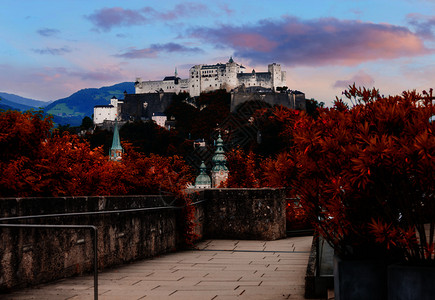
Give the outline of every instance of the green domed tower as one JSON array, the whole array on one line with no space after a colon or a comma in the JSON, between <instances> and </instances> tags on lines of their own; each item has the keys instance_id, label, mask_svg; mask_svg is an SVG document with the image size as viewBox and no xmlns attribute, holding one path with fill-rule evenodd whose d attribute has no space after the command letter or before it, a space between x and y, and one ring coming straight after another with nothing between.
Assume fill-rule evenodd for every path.
<instances>
[{"instance_id":1,"label":"green domed tower","mask_svg":"<svg viewBox=\"0 0 435 300\"><path fill-rule=\"evenodd\" d=\"M213 165L211 174L212 176L212 187L219 187L223 181L224 182L228 177L228 175L229 171L226 165L226 158L225 153L223 149L223 141L220 134L219 134L218 138L216 141L216 149L214 157L213 155L212 161Z\"/></svg>"},{"instance_id":2,"label":"green domed tower","mask_svg":"<svg viewBox=\"0 0 435 300\"><path fill-rule=\"evenodd\" d=\"M211 188L211 178L207 175L206 170L206 166L203 160L200 166L200 173L197 177L195 181L195 188L201 189L204 188Z\"/></svg>"}]
</instances>

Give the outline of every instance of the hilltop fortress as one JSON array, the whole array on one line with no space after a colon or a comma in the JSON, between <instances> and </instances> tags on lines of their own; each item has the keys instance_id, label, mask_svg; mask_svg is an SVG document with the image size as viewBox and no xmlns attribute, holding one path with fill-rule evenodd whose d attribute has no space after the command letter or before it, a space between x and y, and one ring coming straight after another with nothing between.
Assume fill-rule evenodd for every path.
<instances>
[{"instance_id":1,"label":"hilltop fortress","mask_svg":"<svg viewBox=\"0 0 435 300\"><path fill-rule=\"evenodd\" d=\"M175 71L175 76L170 76L166 77L161 81L144 81L140 78L137 78L135 84L135 94L163 92L168 93L188 92L192 97L198 96L203 92L207 92L219 89L224 89L228 92L240 86L250 87L255 86L271 89L275 92L278 87L282 87L286 86L286 72L281 70L281 65L274 63L268 65L268 72L256 72L253 69L251 73L246 73L246 68L236 63L231 57L228 62L224 64L220 63L213 65L195 65L189 69L189 79L182 79L178 77L177 71Z\"/></svg>"},{"instance_id":2,"label":"hilltop fortress","mask_svg":"<svg viewBox=\"0 0 435 300\"><path fill-rule=\"evenodd\" d=\"M298 91L288 90L286 84L286 72L281 70L281 66L275 63L269 64L267 72L257 72L253 70L246 74L245 67L235 62L231 57L227 63L218 63L214 65L195 65L189 69L189 78L181 79L178 75L176 69L174 76L168 76L160 81L143 81L140 77L135 80L135 94L125 94L123 100L112 98L110 105L100 105L94 107L94 124L101 124L105 121L112 121L116 119L120 121L145 120L157 120L171 103L174 95L184 91L192 97L197 97L202 93L222 89L231 92L231 112L236 111L238 106L248 101L258 101L267 102L270 106L277 105L283 105L290 108L299 109L305 109L305 95Z\"/></svg>"}]
</instances>

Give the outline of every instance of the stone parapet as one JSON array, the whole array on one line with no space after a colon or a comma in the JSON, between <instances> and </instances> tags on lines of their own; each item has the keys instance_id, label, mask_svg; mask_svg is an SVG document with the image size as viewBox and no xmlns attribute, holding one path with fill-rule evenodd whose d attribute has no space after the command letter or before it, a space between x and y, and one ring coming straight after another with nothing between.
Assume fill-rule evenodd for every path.
<instances>
[{"instance_id":1,"label":"stone parapet","mask_svg":"<svg viewBox=\"0 0 435 300\"><path fill-rule=\"evenodd\" d=\"M204 191L204 198L207 199L205 210L206 217L204 226L205 230L204 232L207 238L244 239L269 240L274 240L286 237L285 197L285 193L283 189L242 189L208 189Z\"/></svg>"},{"instance_id":2,"label":"stone parapet","mask_svg":"<svg viewBox=\"0 0 435 300\"><path fill-rule=\"evenodd\" d=\"M2 223L77 225L95 225L98 229L98 268L102 269L178 250L182 246L184 222L181 209L169 207L173 202L174 198L159 195L153 196L70 197L48 198L8 198L0 199L0 218L7 218L23 216L40 216L32 219L0 221ZM93 252L92 233L86 229L6 228L1 227L0 232L0 292L50 281L93 271ZM283 191L278 189L206 189L193 195L196 209L196 232L199 237L219 238L274 240L285 237L285 196ZM70 214L67 216L43 216L41 215Z\"/></svg>"}]
</instances>

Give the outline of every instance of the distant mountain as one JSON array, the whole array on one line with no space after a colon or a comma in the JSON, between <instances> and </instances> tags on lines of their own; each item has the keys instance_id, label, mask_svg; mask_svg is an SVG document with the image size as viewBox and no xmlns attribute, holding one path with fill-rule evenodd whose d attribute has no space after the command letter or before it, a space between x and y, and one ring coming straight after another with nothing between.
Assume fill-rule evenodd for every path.
<instances>
[{"instance_id":1,"label":"distant mountain","mask_svg":"<svg viewBox=\"0 0 435 300\"><path fill-rule=\"evenodd\" d=\"M81 120L86 116L92 117L94 105L106 105L110 103L110 99L114 96L120 99L124 99L124 90L129 94L134 94L134 82L124 82L107 87L83 89L65 98L57 100L45 107L45 112L54 116L54 122L63 125L69 124L72 126L76 126L81 124Z\"/></svg>"},{"instance_id":2,"label":"distant mountain","mask_svg":"<svg viewBox=\"0 0 435 300\"><path fill-rule=\"evenodd\" d=\"M53 120L56 124L76 126L81 124L82 119L86 116L92 117L94 105L106 105L110 103L110 99L114 96L120 99L124 99L124 90L129 94L133 94L135 91L133 82L124 82L106 87L82 89L68 97L57 100L53 102L46 102L22 97L17 95L1 92L0 93L0 109L6 110L11 109L19 110L23 111L33 109L44 108L45 113L53 115Z\"/></svg>"},{"instance_id":3,"label":"distant mountain","mask_svg":"<svg viewBox=\"0 0 435 300\"><path fill-rule=\"evenodd\" d=\"M15 109L23 111L26 110L35 109L46 106L51 103L42 101L26 98L13 94L8 93L0 92L0 106L7 106L11 108L11 109Z\"/></svg>"},{"instance_id":4,"label":"distant mountain","mask_svg":"<svg viewBox=\"0 0 435 300\"><path fill-rule=\"evenodd\" d=\"M17 108L14 108L10 106L2 104L2 101L0 101L0 111L3 110L17 110Z\"/></svg>"}]
</instances>

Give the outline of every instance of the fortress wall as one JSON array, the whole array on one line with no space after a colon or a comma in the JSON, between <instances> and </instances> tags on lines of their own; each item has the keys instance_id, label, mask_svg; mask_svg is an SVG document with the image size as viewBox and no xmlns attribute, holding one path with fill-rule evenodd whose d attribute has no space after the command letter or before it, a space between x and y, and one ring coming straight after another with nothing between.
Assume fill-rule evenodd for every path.
<instances>
[{"instance_id":1,"label":"fortress wall","mask_svg":"<svg viewBox=\"0 0 435 300\"><path fill-rule=\"evenodd\" d=\"M295 108L293 100L290 94L284 93L250 93L236 92L231 94L231 104L230 111L235 113L236 108L241 104L248 101L263 101L267 103L272 106L277 105L282 105L289 108Z\"/></svg>"}]
</instances>

